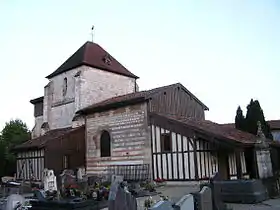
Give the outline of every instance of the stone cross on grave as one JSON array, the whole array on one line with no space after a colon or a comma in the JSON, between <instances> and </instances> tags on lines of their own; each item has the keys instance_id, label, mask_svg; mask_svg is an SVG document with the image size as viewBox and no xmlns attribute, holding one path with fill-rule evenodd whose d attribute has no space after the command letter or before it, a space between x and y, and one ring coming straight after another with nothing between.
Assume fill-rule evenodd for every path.
<instances>
[{"instance_id":1,"label":"stone cross on grave","mask_svg":"<svg viewBox=\"0 0 280 210\"><path fill-rule=\"evenodd\" d=\"M264 134L262 130L262 127L260 122L258 122L257 139L258 137L256 144L256 156L257 166L258 170L259 178L267 178L272 176L273 175L271 158L270 153L269 145Z\"/></svg>"},{"instance_id":2,"label":"stone cross on grave","mask_svg":"<svg viewBox=\"0 0 280 210\"><path fill-rule=\"evenodd\" d=\"M258 136L257 142L258 146L264 148L268 148L269 146L266 140L265 134L263 133L262 126L260 121L258 121L257 124L257 138Z\"/></svg>"}]
</instances>

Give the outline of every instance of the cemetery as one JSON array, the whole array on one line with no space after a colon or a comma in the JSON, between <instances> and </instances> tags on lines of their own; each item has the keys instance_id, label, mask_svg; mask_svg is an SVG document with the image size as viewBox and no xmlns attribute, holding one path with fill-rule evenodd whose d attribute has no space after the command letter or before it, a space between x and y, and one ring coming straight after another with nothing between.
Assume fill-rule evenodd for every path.
<instances>
[{"instance_id":1,"label":"cemetery","mask_svg":"<svg viewBox=\"0 0 280 210\"><path fill-rule=\"evenodd\" d=\"M56 176L54 170L45 168L42 174L42 181L40 182L33 180L19 181L14 177L2 177L1 189L0 210L28 209L33 210L47 210L51 209L56 210L70 209L91 210L105 209L114 210L137 210L135 209L155 210L231 210L227 203L234 203L255 204L280 195L279 177L273 170L271 158L270 148L261 132L258 135L258 140L255 146L255 168L259 178L250 178L243 176L239 167L237 179L226 179L222 176L223 171L219 171L213 174L209 179L201 180L197 183L198 189L190 191L181 195L175 199L171 196L161 193L163 189L168 188L167 181L159 177L152 180L148 165L127 165L120 167L115 166L108 168L107 173L95 175L87 175L83 167L76 170L65 169ZM143 202L139 202L140 197Z\"/></svg>"},{"instance_id":2,"label":"cemetery","mask_svg":"<svg viewBox=\"0 0 280 210\"><path fill-rule=\"evenodd\" d=\"M26 183L9 180L2 188L2 196L6 198L0 200L0 210L25 209L35 210L60 209L69 209L92 210L102 209L117 210L132 210L136 209L157 210L218 210L230 210L226 203L259 203L267 199L272 196L269 191L265 181L245 179L237 180L222 180L218 172L207 181L201 182L197 191L183 195L180 199L175 201L167 196L158 192L162 188L167 188L165 181L158 179L154 181L139 181L133 182L124 180L124 177L119 175L113 175L105 177L96 176L86 177L81 177L79 173L72 170L64 170L58 178L54 175L53 170L45 169L43 175L44 178L42 183L29 183L29 191ZM144 201L142 205L136 200L140 197L144 197ZM153 199L156 195L161 199Z\"/></svg>"}]
</instances>

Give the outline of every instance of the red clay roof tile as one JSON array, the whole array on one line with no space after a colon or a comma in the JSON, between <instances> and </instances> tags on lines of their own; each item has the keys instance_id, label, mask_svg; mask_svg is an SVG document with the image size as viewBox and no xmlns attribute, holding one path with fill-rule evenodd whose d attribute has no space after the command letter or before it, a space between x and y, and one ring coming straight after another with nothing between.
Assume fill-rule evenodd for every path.
<instances>
[{"instance_id":1,"label":"red clay roof tile","mask_svg":"<svg viewBox=\"0 0 280 210\"><path fill-rule=\"evenodd\" d=\"M56 70L45 78L49 79L64 72L68 71L74 68L78 67L82 65L86 65L92 67L106 71L118 74L137 79L138 77L129 71L112 56L102 48L102 47L95 43L87 41L83 46L82 46L71 56Z\"/></svg>"},{"instance_id":2,"label":"red clay roof tile","mask_svg":"<svg viewBox=\"0 0 280 210\"><path fill-rule=\"evenodd\" d=\"M82 125L81 127L75 128L68 127L66 128L56 129L48 131L47 133L41 136L27 141L22 144L15 147L14 150L20 150L32 148L43 148L46 144L49 141L57 138L62 136L63 135L68 134L79 129L82 129L83 127Z\"/></svg>"},{"instance_id":3,"label":"red clay roof tile","mask_svg":"<svg viewBox=\"0 0 280 210\"><path fill-rule=\"evenodd\" d=\"M130 103L128 102L142 101L147 100L153 96L155 94L159 94L157 93L163 92L168 88L180 86L182 88L200 104L204 107L205 110L209 110L207 106L204 104L198 99L180 83L176 83L169 85L160 87L148 90L131 93L114 97L105 100L87 107L78 111L77 112L77 113L81 113L85 112L94 111L100 108L115 104Z\"/></svg>"}]
</instances>

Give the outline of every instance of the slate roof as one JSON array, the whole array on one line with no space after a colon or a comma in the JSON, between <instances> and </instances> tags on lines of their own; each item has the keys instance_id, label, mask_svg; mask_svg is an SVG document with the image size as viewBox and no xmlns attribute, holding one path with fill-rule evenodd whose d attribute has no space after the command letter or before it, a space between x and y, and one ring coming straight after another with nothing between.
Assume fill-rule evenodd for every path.
<instances>
[{"instance_id":1,"label":"slate roof","mask_svg":"<svg viewBox=\"0 0 280 210\"><path fill-rule=\"evenodd\" d=\"M56 129L48 131L48 132L41 136L27 141L22 144L15 147L14 150L21 150L34 148L32 149L39 149L45 147L48 141L55 139L62 136L70 133L79 129L82 129L83 127L82 125L81 127L75 128L68 127L66 128Z\"/></svg>"},{"instance_id":2,"label":"slate roof","mask_svg":"<svg viewBox=\"0 0 280 210\"><path fill-rule=\"evenodd\" d=\"M106 71L118 74L137 79L138 77L129 71L112 56L102 48L102 47L95 43L87 41L84 45L83 45L71 56L56 70L52 73L46 77L48 79L77 67L84 65L92 67Z\"/></svg>"},{"instance_id":3,"label":"slate roof","mask_svg":"<svg viewBox=\"0 0 280 210\"><path fill-rule=\"evenodd\" d=\"M78 111L77 110L77 114L85 113L90 112L94 112L98 111L102 109L111 108L117 107L121 105L128 105L128 104L141 102L147 100L153 96L155 94L159 94L157 93L163 92L167 89L172 87L176 87L178 86L180 87L193 97L193 99L203 106L205 110L209 110L209 108L204 104L189 91L180 83L176 83L169 85L160 87L149 90L141 91L114 97L108 99L92 105Z\"/></svg>"}]
</instances>

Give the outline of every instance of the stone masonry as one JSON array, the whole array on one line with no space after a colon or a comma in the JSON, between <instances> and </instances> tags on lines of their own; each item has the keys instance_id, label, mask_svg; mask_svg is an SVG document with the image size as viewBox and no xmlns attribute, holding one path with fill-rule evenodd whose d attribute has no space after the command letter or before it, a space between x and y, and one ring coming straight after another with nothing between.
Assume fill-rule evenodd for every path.
<instances>
[{"instance_id":1,"label":"stone masonry","mask_svg":"<svg viewBox=\"0 0 280 210\"><path fill-rule=\"evenodd\" d=\"M54 129L72 126L72 121L76 111L98 102L109 98L134 92L136 87L135 79L86 66L81 66L51 78L48 84L45 88L43 108L43 116L39 119L44 118L40 122L36 123L33 132L33 136L39 136L42 132L41 127L43 123L48 123L49 129ZM65 95L63 95L64 81L66 77L67 81L67 90Z\"/></svg>"},{"instance_id":2,"label":"stone masonry","mask_svg":"<svg viewBox=\"0 0 280 210\"><path fill-rule=\"evenodd\" d=\"M108 165L119 165L142 164L150 164L151 162L150 140L149 129L147 119L147 107L146 103L143 103L113 110L87 116L86 137L87 135L87 151L86 156L87 164L87 173L103 173ZM110 132L111 142L111 157L100 157L100 137L103 130Z\"/></svg>"}]
</instances>

